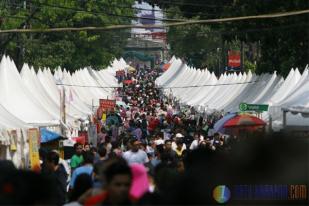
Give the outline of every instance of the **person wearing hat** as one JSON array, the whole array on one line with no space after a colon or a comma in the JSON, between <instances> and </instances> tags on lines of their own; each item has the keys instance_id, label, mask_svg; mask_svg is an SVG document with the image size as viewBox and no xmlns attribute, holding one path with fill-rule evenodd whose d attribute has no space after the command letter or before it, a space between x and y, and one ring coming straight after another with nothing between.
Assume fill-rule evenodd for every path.
<instances>
[{"instance_id":1,"label":"person wearing hat","mask_svg":"<svg viewBox=\"0 0 309 206\"><path fill-rule=\"evenodd\" d=\"M130 165L134 163L143 164L149 162L148 156L147 156L146 152L140 149L140 146L141 142L136 139L134 139L130 141L131 147L131 149L127 151L123 154L123 157L128 163Z\"/></svg>"},{"instance_id":2,"label":"person wearing hat","mask_svg":"<svg viewBox=\"0 0 309 206\"><path fill-rule=\"evenodd\" d=\"M176 143L177 142L184 142L181 140L185 137L180 133L178 133L175 135L176 141L173 141L172 144L172 148L175 152L177 147L178 147ZM184 143L182 143L182 147L181 150L186 150L187 148L186 149L186 144Z\"/></svg>"}]
</instances>

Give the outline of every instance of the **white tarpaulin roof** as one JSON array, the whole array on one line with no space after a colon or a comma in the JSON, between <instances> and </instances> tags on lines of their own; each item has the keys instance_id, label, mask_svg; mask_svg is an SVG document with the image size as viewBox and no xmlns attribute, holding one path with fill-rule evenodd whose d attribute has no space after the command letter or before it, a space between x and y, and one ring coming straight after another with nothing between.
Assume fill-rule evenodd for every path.
<instances>
[{"instance_id":1,"label":"white tarpaulin roof","mask_svg":"<svg viewBox=\"0 0 309 206\"><path fill-rule=\"evenodd\" d=\"M105 70L95 71L89 68L81 69L72 74L60 68L56 70L54 76L49 69L40 68L37 73L25 63L20 74L18 72L14 62L4 55L0 64L0 129L23 128L33 126L60 125L60 95L63 89L66 91L66 112L67 126L74 126L77 119L85 119L92 114L92 100L96 106L100 98L113 98L114 94L114 87L119 87L115 74L116 70L123 69L128 66L123 59L118 60L114 60L111 67Z\"/></svg>"},{"instance_id":2,"label":"white tarpaulin roof","mask_svg":"<svg viewBox=\"0 0 309 206\"><path fill-rule=\"evenodd\" d=\"M11 113L19 119L27 123L53 123L57 122L57 119L53 117L51 113L46 109L44 107L41 103L37 101L33 94L34 91L30 91L27 87L23 82L20 76L14 63L10 59L3 57L0 64L0 104L4 107Z\"/></svg>"},{"instance_id":3,"label":"white tarpaulin roof","mask_svg":"<svg viewBox=\"0 0 309 206\"><path fill-rule=\"evenodd\" d=\"M193 106L199 109L210 113L214 111L236 112L239 111L239 104L243 102L251 104L270 104L269 112L263 116L267 122L269 114L276 121L282 121L282 113L281 108L295 106L309 107L309 72L307 66L302 75L297 68L291 69L290 73L285 79L274 72L273 74L267 74L257 75L250 72L246 73L242 73L222 74L218 79L214 74L209 72L207 69L203 70L195 69L183 64L181 60L175 58L170 61L171 67L156 80L156 86L164 88L164 93L167 95L171 94L183 104ZM297 119L291 116L293 124L298 125L308 124L309 123L301 119Z\"/></svg>"}]
</instances>

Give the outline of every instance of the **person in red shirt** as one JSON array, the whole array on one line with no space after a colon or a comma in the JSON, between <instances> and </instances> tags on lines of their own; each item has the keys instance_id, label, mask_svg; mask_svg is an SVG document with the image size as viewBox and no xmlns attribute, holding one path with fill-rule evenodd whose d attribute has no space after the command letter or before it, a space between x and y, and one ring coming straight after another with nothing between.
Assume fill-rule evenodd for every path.
<instances>
[{"instance_id":1,"label":"person in red shirt","mask_svg":"<svg viewBox=\"0 0 309 206\"><path fill-rule=\"evenodd\" d=\"M117 158L106 164L109 164L104 171L104 175L106 183L104 188L104 192L98 195L91 197L85 201L85 206L106 205L132 205L133 202L136 202L136 199L130 195L130 189L132 181L132 173L130 168L125 160L121 158Z\"/></svg>"},{"instance_id":2,"label":"person in red shirt","mask_svg":"<svg viewBox=\"0 0 309 206\"><path fill-rule=\"evenodd\" d=\"M159 124L160 123L158 119L153 117L150 119L150 121L148 127L149 132L153 132Z\"/></svg>"}]
</instances>

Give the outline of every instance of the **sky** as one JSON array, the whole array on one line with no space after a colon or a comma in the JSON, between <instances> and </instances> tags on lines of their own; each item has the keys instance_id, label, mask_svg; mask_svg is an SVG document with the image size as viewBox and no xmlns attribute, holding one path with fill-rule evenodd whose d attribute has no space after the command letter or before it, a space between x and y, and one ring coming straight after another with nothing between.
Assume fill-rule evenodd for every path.
<instances>
[{"instance_id":1,"label":"sky","mask_svg":"<svg viewBox=\"0 0 309 206\"><path fill-rule=\"evenodd\" d=\"M140 4L136 1L134 7L137 8L147 9L151 10L152 8L152 6L147 3L144 2ZM155 6L154 10L157 10L154 12L155 18L163 18L163 13L161 9L159 7ZM152 13L151 11L138 10L138 14L137 12L136 16L141 17L143 15L148 15ZM134 28L133 30L132 28L132 33L150 33L150 31L148 30L142 29L138 29ZM132 23L134 24L141 25L140 20L133 20ZM160 32L165 31L162 29L154 29L154 32ZM162 21L155 20L155 24L162 24ZM161 11L156 11L159 10Z\"/></svg>"}]
</instances>

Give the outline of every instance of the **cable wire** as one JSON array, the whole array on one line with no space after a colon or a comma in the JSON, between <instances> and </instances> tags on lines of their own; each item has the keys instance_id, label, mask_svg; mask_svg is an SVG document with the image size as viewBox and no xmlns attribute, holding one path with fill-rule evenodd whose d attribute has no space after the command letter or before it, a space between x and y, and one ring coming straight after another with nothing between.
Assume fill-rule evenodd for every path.
<instances>
[{"instance_id":1,"label":"cable wire","mask_svg":"<svg viewBox=\"0 0 309 206\"><path fill-rule=\"evenodd\" d=\"M192 88L203 87L218 86L222 86L235 85L250 84L260 82L258 81L249 81L249 82L233 83L218 84L214 84L210 85L211 84L199 85L195 85L183 86L167 87L157 87L155 88L162 89L181 89Z\"/></svg>"},{"instance_id":2,"label":"cable wire","mask_svg":"<svg viewBox=\"0 0 309 206\"><path fill-rule=\"evenodd\" d=\"M216 86L224 86L235 85L250 84L260 82L258 81L250 81L248 82L232 83L218 84L214 84L194 85L181 86L169 87L155 87L158 89L174 89L191 88L203 87ZM94 88L123 88L120 86L113 87L111 86L96 86L86 85L82 85L64 84L58 83L55 85L64 86L77 87Z\"/></svg>"},{"instance_id":3,"label":"cable wire","mask_svg":"<svg viewBox=\"0 0 309 206\"><path fill-rule=\"evenodd\" d=\"M63 86L78 87L93 88L123 88L120 86L116 87L108 86L97 86L83 85L78 85L68 84L64 84L56 83L56 85Z\"/></svg>"},{"instance_id":4,"label":"cable wire","mask_svg":"<svg viewBox=\"0 0 309 206\"><path fill-rule=\"evenodd\" d=\"M37 5L34 7L43 8L44 6L56 9L70 10L72 11L86 13L98 15L98 14L100 15L104 14L105 15L118 17L122 18L139 19L151 20L164 21L171 21L178 22L187 21L184 19L172 19L160 18L142 17L126 15L121 15L104 11L97 12L84 10L84 9L73 7L69 7L57 5L54 5L45 3L35 2L31 2L35 5ZM19 5L13 2L8 3L12 6L16 6Z\"/></svg>"},{"instance_id":5,"label":"cable wire","mask_svg":"<svg viewBox=\"0 0 309 206\"><path fill-rule=\"evenodd\" d=\"M0 33L37 33L54 32L77 31L83 31L116 30L122 29L139 28L153 28L151 29L159 28L163 28L175 26L182 26L196 24L219 23L237 21L257 19L268 19L291 16L307 14L309 13L309 9L305 10L295 11L268 14L249 16L234 17L217 19L199 20L193 20L182 22L173 23L169 23L161 25L113 25L101 27L78 27L80 28L73 27L59 28L37 29L16 29L0 30Z\"/></svg>"},{"instance_id":6,"label":"cable wire","mask_svg":"<svg viewBox=\"0 0 309 206\"><path fill-rule=\"evenodd\" d=\"M194 3L189 3L185 2L173 1L160 0L160 4L165 5L170 5L185 6L200 7L217 8L230 8L230 6L226 6L222 5L223 6L215 5L206 4ZM157 3L156 5L158 5Z\"/></svg>"}]
</instances>

